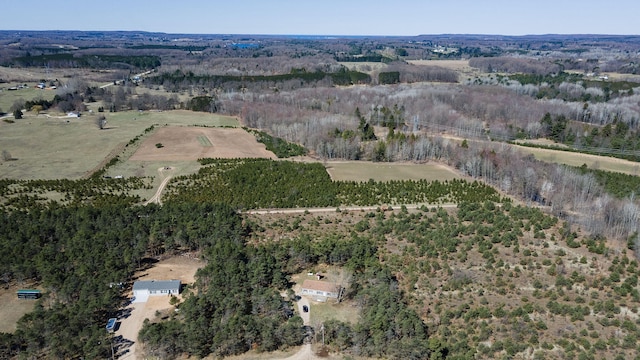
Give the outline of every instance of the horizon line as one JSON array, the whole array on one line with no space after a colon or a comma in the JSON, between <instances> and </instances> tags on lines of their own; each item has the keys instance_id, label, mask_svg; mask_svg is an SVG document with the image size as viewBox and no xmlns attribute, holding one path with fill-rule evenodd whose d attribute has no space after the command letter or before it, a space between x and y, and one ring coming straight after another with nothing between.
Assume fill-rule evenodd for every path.
<instances>
[{"instance_id":1,"label":"horizon line","mask_svg":"<svg viewBox=\"0 0 640 360\"><path fill-rule=\"evenodd\" d=\"M343 37L395 37L399 38L404 37L441 36L484 36L507 37L555 36L613 36L617 37L632 36L640 36L640 34L593 33L540 33L520 34L482 33L429 33L413 35L403 35L393 34L389 35L375 34L301 34L290 33L288 34L283 33L279 34L275 33L227 33L171 32L143 30L101 30L57 29L38 30L36 29L0 29L0 33L3 32L86 32L90 33L94 32L111 33L148 33L152 34L177 35L236 36L262 36L285 37L323 37L327 38L332 37L336 38Z\"/></svg>"}]
</instances>

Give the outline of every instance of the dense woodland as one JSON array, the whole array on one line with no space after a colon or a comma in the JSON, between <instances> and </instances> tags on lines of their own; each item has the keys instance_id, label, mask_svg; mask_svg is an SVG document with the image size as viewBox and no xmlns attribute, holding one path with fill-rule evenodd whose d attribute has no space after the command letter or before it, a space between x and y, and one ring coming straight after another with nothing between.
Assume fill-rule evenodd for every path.
<instances>
[{"instance_id":1,"label":"dense woodland","mask_svg":"<svg viewBox=\"0 0 640 360\"><path fill-rule=\"evenodd\" d=\"M324 323L327 349L349 355L392 358L487 358L525 356L536 358L632 358L638 354L638 269L640 205L637 200L638 177L545 163L514 150L513 140L548 139L571 150L638 160L640 123L639 38L619 36L439 36L317 39L205 36L187 40L172 35L150 33L0 32L0 65L31 69L89 69L92 78L73 77L36 79L57 88L54 100L18 99L9 110L19 122L23 112L84 111L87 104L100 103L99 111L191 109L240 116L244 126L281 158L305 153L320 160L433 161L454 167L471 181L331 182L322 165L283 161L202 159L199 173L174 179L168 186L163 207L142 205L132 191L149 187L149 178L105 179L100 171L87 180L4 180L0 184L0 253L6 255L0 269L5 285L36 282L46 292L33 311L20 320L16 333L0 335L0 358L109 358L110 341L102 325L124 305L123 290L108 284L130 281L134 271L146 268L157 256L196 250L208 261L176 312L164 321L148 320L139 336L149 356L171 359L181 355L221 357L245 352L284 349L317 338L319 328L303 328L301 318L292 314L294 298L282 299L293 275L319 265L337 266L353 272L345 299L359 313L357 324L335 320ZM237 213L243 209L313 206L336 208L330 214L268 220ZM457 209L429 208L351 213L340 211L342 205L426 204L456 203ZM454 70L419 60L467 60L468 68ZM24 80L7 73L0 80L2 90ZM140 80L134 74L152 71ZM114 83L104 89L96 83Z\"/></svg>"}]
</instances>

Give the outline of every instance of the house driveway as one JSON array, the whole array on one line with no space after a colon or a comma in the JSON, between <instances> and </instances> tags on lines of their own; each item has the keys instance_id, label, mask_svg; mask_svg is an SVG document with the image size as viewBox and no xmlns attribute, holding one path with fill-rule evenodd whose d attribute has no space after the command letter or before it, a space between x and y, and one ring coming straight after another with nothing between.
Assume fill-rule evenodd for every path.
<instances>
[{"instance_id":1,"label":"house driveway","mask_svg":"<svg viewBox=\"0 0 640 360\"><path fill-rule=\"evenodd\" d=\"M309 300L304 296L300 296L300 298L297 302L298 309L300 316L303 320L305 326L311 325L310 324L310 314L312 310ZM309 311L310 312L304 312L302 307L306 305L308 307Z\"/></svg>"}]
</instances>

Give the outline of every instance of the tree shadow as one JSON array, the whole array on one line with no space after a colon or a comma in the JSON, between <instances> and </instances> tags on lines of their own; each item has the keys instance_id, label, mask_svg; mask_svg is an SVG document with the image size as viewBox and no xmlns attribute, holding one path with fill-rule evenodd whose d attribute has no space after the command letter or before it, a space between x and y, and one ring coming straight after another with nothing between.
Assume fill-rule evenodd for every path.
<instances>
[{"instance_id":1,"label":"tree shadow","mask_svg":"<svg viewBox=\"0 0 640 360\"><path fill-rule=\"evenodd\" d=\"M121 356L130 352L130 348L134 343L134 341L125 338L121 335L119 335L112 338L112 343L114 354L117 358Z\"/></svg>"}]
</instances>

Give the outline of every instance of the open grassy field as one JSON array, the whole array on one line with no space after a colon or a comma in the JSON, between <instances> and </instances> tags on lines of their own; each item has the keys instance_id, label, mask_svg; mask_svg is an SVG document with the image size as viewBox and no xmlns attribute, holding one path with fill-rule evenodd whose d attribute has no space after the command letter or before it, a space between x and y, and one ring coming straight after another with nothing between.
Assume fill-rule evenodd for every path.
<instances>
[{"instance_id":1,"label":"open grassy field","mask_svg":"<svg viewBox=\"0 0 640 360\"><path fill-rule=\"evenodd\" d=\"M143 133L144 130L154 124L183 126L200 125L211 127L222 126L238 126L237 118L210 114L185 111L147 112L129 111L131 112L105 113L108 122L105 129L99 130L95 124L95 114L88 114L79 118L53 117L42 115L26 114L25 118L12 124L0 122L0 132L2 136L0 151L7 150L15 160L0 162L0 178L25 179L39 179L80 178L100 164L113 153L119 153L131 139Z\"/></svg>"},{"instance_id":2,"label":"open grassy field","mask_svg":"<svg viewBox=\"0 0 640 360\"><path fill-rule=\"evenodd\" d=\"M12 91L7 90L8 88L17 85L13 83L7 84L0 84L0 110L9 113L9 110L16 100L28 101L35 99L52 100L56 94L56 90L46 89L39 89L35 88L36 83L26 83L29 87Z\"/></svg>"},{"instance_id":3,"label":"open grassy field","mask_svg":"<svg viewBox=\"0 0 640 360\"><path fill-rule=\"evenodd\" d=\"M443 181L461 177L455 172L449 168L443 165L434 163L420 164L396 163L378 163L368 162L350 161L348 162L327 162L326 167L332 179L338 181L367 181L371 179L378 181L403 180L418 180L423 179L432 181L437 180Z\"/></svg>"},{"instance_id":4,"label":"open grassy field","mask_svg":"<svg viewBox=\"0 0 640 360\"><path fill-rule=\"evenodd\" d=\"M633 175L640 175L640 163L625 160L616 158L586 154L547 149L534 148L521 146L517 146L518 150L526 153L533 154L535 158L542 161L563 164L571 166L581 166L585 163L589 168L607 171L623 173Z\"/></svg>"}]
</instances>

